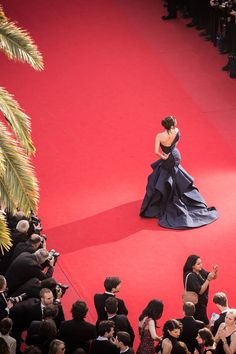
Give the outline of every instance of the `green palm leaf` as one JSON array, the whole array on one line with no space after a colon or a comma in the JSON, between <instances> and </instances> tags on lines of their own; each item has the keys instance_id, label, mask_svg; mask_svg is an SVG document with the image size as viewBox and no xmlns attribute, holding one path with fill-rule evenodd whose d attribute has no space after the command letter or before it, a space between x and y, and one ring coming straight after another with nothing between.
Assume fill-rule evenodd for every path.
<instances>
[{"instance_id":1,"label":"green palm leaf","mask_svg":"<svg viewBox=\"0 0 236 354\"><path fill-rule=\"evenodd\" d=\"M28 156L29 155L35 152L35 148L33 145L31 138L31 132L30 119L21 109L19 105L13 98L4 88L0 87L0 110L3 114L8 123L13 130L18 140Z\"/></svg>"},{"instance_id":2,"label":"green palm leaf","mask_svg":"<svg viewBox=\"0 0 236 354\"><path fill-rule=\"evenodd\" d=\"M0 200L6 205L8 205L9 209L14 212L13 207L17 206L23 211L25 215L29 214L30 210L37 210L38 199L39 195L38 194L39 189L37 180L34 174L29 158L17 144L2 122L0 122L0 144L4 158L5 170L4 174L1 177Z\"/></svg>"},{"instance_id":3,"label":"green palm leaf","mask_svg":"<svg viewBox=\"0 0 236 354\"><path fill-rule=\"evenodd\" d=\"M3 215L1 213L0 216L0 251L3 255L4 253L4 251L9 251L10 247L12 246L12 242L11 242L9 229L7 227L6 221Z\"/></svg>"},{"instance_id":4,"label":"green palm leaf","mask_svg":"<svg viewBox=\"0 0 236 354\"><path fill-rule=\"evenodd\" d=\"M0 21L0 49L11 59L18 60L22 62L26 62L32 66L36 70L43 70L43 61L41 53L38 50L32 39L28 33L24 30L16 26L15 23L9 21L6 19Z\"/></svg>"}]
</instances>

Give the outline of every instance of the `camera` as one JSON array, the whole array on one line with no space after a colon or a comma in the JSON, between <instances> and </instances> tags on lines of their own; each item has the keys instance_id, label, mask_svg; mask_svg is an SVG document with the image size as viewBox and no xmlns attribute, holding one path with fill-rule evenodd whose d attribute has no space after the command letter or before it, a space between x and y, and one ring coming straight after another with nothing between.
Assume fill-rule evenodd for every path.
<instances>
[{"instance_id":1,"label":"camera","mask_svg":"<svg viewBox=\"0 0 236 354\"><path fill-rule=\"evenodd\" d=\"M57 283L56 288L56 292L58 296L59 294L61 298L62 298L66 291L69 287L69 285L65 284Z\"/></svg>"},{"instance_id":2,"label":"camera","mask_svg":"<svg viewBox=\"0 0 236 354\"><path fill-rule=\"evenodd\" d=\"M56 249L53 249L49 251L48 261L50 262L53 258L54 260L53 266L55 266L56 262L57 262L58 258L60 255L60 253L56 251L54 250Z\"/></svg>"},{"instance_id":3,"label":"camera","mask_svg":"<svg viewBox=\"0 0 236 354\"><path fill-rule=\"evenodd\" d=\"M41 226L41 221L33 212L33 210L32 212L31 210L30 221L32 224L35 230L37 230L39 233L43 228Z\"/></svg>"},{"instance_id":4,"label":"camera","mask_svg":"<svg viewBox=\"0 0 236 354\"><path fill-rule=\"evenodd\" d=\"M27 294L26 293L22 293L21 295L13 297L10 297L9 299L13 305L14 305L25 300L27 298Z\"/></svg>"},{"instance_id":5,"label":"camera","mask_svg":"<svg viewBox=\"0 0 236 354\"><path fill-rule=\"evenodd\" d=\"M44 244L47 239L46 235L45 234L41 234L43 235L40 235L41 239L40 247L43 248Z\"/></svg>"}]
</instances>

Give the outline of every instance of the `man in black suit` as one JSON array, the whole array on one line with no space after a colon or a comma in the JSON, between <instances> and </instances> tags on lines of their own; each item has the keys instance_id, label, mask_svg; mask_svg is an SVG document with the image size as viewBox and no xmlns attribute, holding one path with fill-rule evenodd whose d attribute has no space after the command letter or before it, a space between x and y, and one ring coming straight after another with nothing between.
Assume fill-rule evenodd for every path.
<instances>
[{"instance_id":1,"label":"man in black suit","mask_svg":"<svg viewBox=\"0 0 236 354\"><path fill-rule=\"evenodd\" d=\"M97 328L100 321L105 320L107 319L107 315L105 309L105 302L108 297L113 296L120 291L120 287L121 281L118 277L107 277L104 282L105 292L102 294L95 294L94 297L94 302L98 317L96 324ZM122 314L127 315L128 311L125 305L123 300L117 298L118 302L118 309L117 314Z\"/></svg>"},{"instance_id":2,"label":"man in black suit","mask_svg":"<svg viewBox=\"0 0 236 354\"><path fill-rule=\"evenodd\" d=\"M12 335L16 339L18 344L18 349L21 341L21 335L23 331L28 329L32 321L41 321L43 317L43 312L45 307L53 304L54 300L53 294L50 289L44 288L40 292L40 299L31 298L21 302L15 305L11 308L9 316L13 320L13 324ZM61 322L65 320L64 313L62 307L59 303L55 303L58 308L58 313L54 319L58 329L60 328Z\"/></svg>"},{"instance_id":3,"label":"man in black suit","mask_svg":"<svg viewBox=\"0 0 236 354\"><path fill-rule=\"evenodd\" d=\"M213 336L215 336L219 327L221 323L225 322L225 317L228 310L229 310L227 297L225 293L221 292L219 292L215 294L213 298L213 301L220 312L220 314L219 318L212 323L211 331L212 331Z\"/></svg>"},{"instance_id":4,"label":"man in black suit","mask_svg":"<svg viewBox=\"0 0 236 354\"><path fill-rule=\"evenodd\" d=\"M48 278L52 276L54 270L53 265L54 267L54 261L53 257L48 263L48 269L46 273L43 272L42 264L48 260L49 256L49 252L45 249L41 248L36 251L36 252L32 254L25 252L21 253L12 263L6 273L6 278L8 285L9 290L8 292L10 296L12 293L30 279L35 277L41 280Z\"/></svg>"},{"instance_id":5,"label":"man in black suit","mask_svg":"<svg viewBox=\"0 0 236 354\"><path fill-rule=\"evenodd\" d=\"M0 320L8 316L10 309L13 305L11 301L7 300L6 293L7 283L5 277L2 275L0 275Z\"/></svg>"},{"instance_id":6,"label":"man in black suit","mask_svg":"<svg viewBox=\"0 0 236 354\"><path fill-rule=\"evenodd\" d=\"M119 350L114 343L115 343L115 341L113 337L114 331L114 322L112 321L106 320L108 321L102 321L99 323L98 330L98 335L97 339L93 340L90 347L90 351L89 354L119 354Z\"/></svg>"},{"instance_id":7,"label":"man in black suit","mask_svg":"<svg viewBox=\"0 0 236 354\"><path fill-rule=\"evenodd\" d=\"M18 257L21 253L26 252L31 253L31 254L38 250L41 246L43 240L40 235L36 234L32 234L28 240L24 242L19 242L16 246L13 252L10 262L12 263L14 259Z\"/></svg>"},{"instance_id":8,"label":"man in black suit","mask_svg":"<svg viewBox=\"0 0 236 354\"><path fill-rule=\"evenodd\" d=\"M4 253L6 254L0 256L0 273L4 275L5 275L6 272L11 263L11 258L15 248L18 243L25 242L29 239L28 231L30 226L28 221L26 220L20 220L17 224L15 229L11 231L11 235L12 245L9 251Z\"/></svg>"},{"instance_id":9,"label":"man in black suit","mask_svg":"<svg viewBox=\"0 0 236 354\"><path fill-rule=\"evenodd\" d=\"M62 322L60 328L59 333L57 337L65 343L66 350L66 354L71 354L78 348L83 348L88 354L89 350L89 345L90 341L96 338L96 329L95 325L85 321L86 316L88 311L88 307L84 301L76 301L72 306L71 311L73 319Z\"/></svg>"},{"instance_id":10,"label":"man in black suit","mask_svg":"<svg viewBox=\"0 0 236 354\"><path fill-rule=\"evenodd\" d=\"M195 306L192 302L185 302L183 306L184 317L182 319L178 319L182 324L183 325L183 329L181 334L179 338L179 340L184 342L187 346L190 353L194 353L195 347L200 353L200 349L196 339L198 332L198 330L204 327L206 327L205 326L204 322L198 320L194 320Z\"/></svg>"},{"instance_id":11,"label":"man in black suit","mask_svg":"<svg viewBox=\"0 0 236 354\"><path fill-rule=\"evenodd\" d=\"M119 347L120 353L130 354L134 354L134 353L133 349L129 347L130 345L130 337L129 333L128 333L124 331L119 331L116 336L116 340L115 342L118 349Z\"/></svg>"},{"instance_id":12,"label":"man in black suit","mask_svg":"<svg viewBox=\"0 0 236 354\"><path fill-rule=\"evenodd\" d=\"M133 329L126 315L120 314L122 315L117 315L118 307L118 300L114 297L110 297L106 299L105 304L105 309L107 313L108 320L112 320L113 321L115 325L114 332L114 337L116 337L117 332L123 331L128 333L130 338L129 343L131 347L133 346L134 338L135 337Z\"/></svg>"}]
</instances>

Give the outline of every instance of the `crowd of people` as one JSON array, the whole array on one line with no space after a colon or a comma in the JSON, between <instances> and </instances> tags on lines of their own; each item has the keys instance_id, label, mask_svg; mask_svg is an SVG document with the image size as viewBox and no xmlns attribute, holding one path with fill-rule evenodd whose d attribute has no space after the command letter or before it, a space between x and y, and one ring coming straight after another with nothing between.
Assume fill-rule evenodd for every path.
<instances>
[{"instance_id":1,"label":"crowd of people","mask_svg":"<svg viewBox=\"0 0 236 354\"><path fill-rule=\"evenodd\" d=\"M94 294L94 303L97 314L96 324L89 323L86 319L88 308L85 301L79 300L73 303L71 310L72 320L65 320L61 299L69 286L63 285L53 278L53 274L56 260L59 255L55 250L48 251L46 247L46 237L41 234L41 226L40 221L37 217L25 218L21 214L13 217L8 215L8 224L11 230L11 236L13 244L9 252L0 258L0 354L18 354L23 352L27 354L93 354L134 353L133 346L135 335L134 330L128 318L128 310L123 300L116 296L120 290L121 280L117 277L107 277L104 282L104 293ZM153 354L159 352L165 354L185 354L189 353L210 354L232 354L236 352L236 310L229 308L227 298L223 292L215 294L213 300L220 313L209 321L207 315L209 283L217 278L218 266L214 265L211 271L203 270L201 258L197 255L190 255L183 268L183 281L184 285L183 302L183 309L184 317L172 319L165 322L162 333L157 333L157 322L162 316L164 304L161 300L152 299L140 314L138 323L139 339L137 354Z\"/></svg>"},{"instance_id":2,"label":"crowd of people","mask_svg":"<svg viewBox=\"0 0 236 354\"><path fill-rule=\"evenodd\" d=\"M185 25L189 28L193 27L202 32L198 33L207 41L211 41L218 49L221 54L227 54L228 56L227 61L222 68L222 70L227 72L231 78L236 78L236 0L166 0L163 5L167 7L167 15L162 16L162 20L167 20L176 19L178 12L181 13L183 18L191 18L190 22Z\"/></svg>"}]
</instances>

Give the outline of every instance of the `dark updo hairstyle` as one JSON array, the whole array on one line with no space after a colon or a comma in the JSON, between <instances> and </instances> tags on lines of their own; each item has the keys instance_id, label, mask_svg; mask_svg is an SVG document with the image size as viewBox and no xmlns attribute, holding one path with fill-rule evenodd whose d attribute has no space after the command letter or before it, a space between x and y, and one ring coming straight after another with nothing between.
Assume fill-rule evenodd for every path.
<instances>
[{"instance_id":1,"label":"dark updo hairstyle","mask_svg":"<svg viewBox=\"0 0 236 354\"><path fill-rule=\"evenodd\" d=\"M161 318L163 311L163 306L164 306L162 301L155 299L154 299L150 301L146 307L142 312L142 313L139 317L139 321L141 321L146 317L148 317L154 320L154 321L160 318Z\"/></svg>"},{"instance_id":2,"label":"dark updo hairstyle","mask_svg":"<svg viewBox=\"0 0 236 354\"><path fill-rule=\"evenodd\" d=\"M172 116L168 116L164 118L161 123L163 127L167 130L169 130L173 127L175 127L176 123L176 121L174 117Z\"/></svg>"},{"instance_id":3,"label":"dark updo hairstyle","mask_svg":"<svg viewBox=\"0 0 236 354\"><path fill-rule=\"evenodd\" d=\"M208 328L203 328L198 331L199 338L200 337L204 342L204 346L209 347L207 346L212 346L214 343L214 338L211 332Z\"/></svg>"},{"instance_id":4,"label":"dark updo hairstyle","mask_svg":"<svg viewBox=\"0 0 236 354\"><path fill-rule=\"evenodd\" d=\"M196 264L197 260L197 259L201 258L197 255L190 255L187 259L183 268L183 276L185 281L185 277L189 272L190 274L193 270L192 267Z\"/></svg>"},{"instance_id":5,"label":"dark updo hairstyle","mask_svg":"<svg viewBox=\"0 0 236 354\"><path fill-rule=\"evenodd\" d=\"M176 329L180 329L181 332L182 330L182 325L180 321L179 323L179 321L175 319L171 319L171 320L166 321L163 327L163 338L169 338L169 339L173 337L169 334L168 330L169 331L172 331Z\"/></svg>"}]
</instances>

